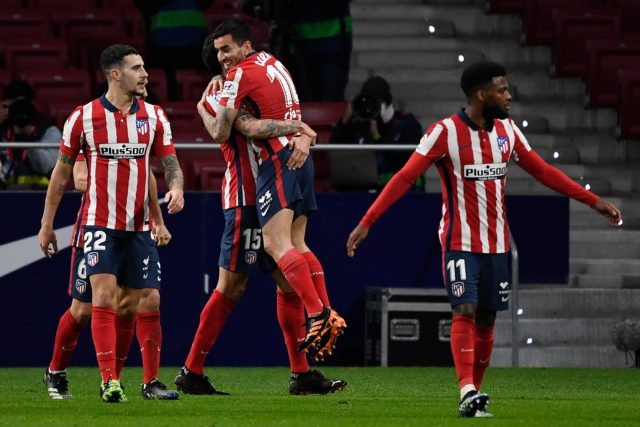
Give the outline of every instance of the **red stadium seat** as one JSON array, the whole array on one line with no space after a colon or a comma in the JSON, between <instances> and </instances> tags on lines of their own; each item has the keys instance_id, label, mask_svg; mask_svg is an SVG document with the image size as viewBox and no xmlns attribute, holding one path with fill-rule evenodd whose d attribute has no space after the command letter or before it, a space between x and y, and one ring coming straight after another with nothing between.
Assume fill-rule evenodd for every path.
<instances>
[{"instance_id":1,"label":"red stadium seat","mask_svg":"<svg viewBox=\"0 0 640 427\"><path fill-rule=\"evenodd\" d=\"M61 37L69 39L70 41L84 38L103 39L107 33L115 36L115 38L127 35L125 23L122 11L118 9L111 9L103 8L75 11L67 11L63 13L53 12L54 20L59 27Z\"/></svg>"},{"instance_id":2,"label":"red stadium seat","mask_svg":"<svg viewBox=\"0 0 640 427\"><path fill-rule=\"evenodd\" d=\"M587 84L588 99L591 106L606 107L618 107L619 98L618 83L616 77L619 70L640 70L640 44L629 45L623 42L617 42L597 40L588 41L589 61L589 66Z\"/></svg>"},{"instance_id":3,"label":"red stadium seat","mask_svg":"<svg viewBox=\"0 0 640 427\"><path fill-rule=\"evenodd\" d=\"M0 39L4 44L10 41L21 40L22 37L29 37L31 41L34 36L52 37L52 30L50 20L48 14L39 10L35 11L29 10L9 10L4 8L0 12Z\"/></svg>"},{"instance_id":4,"label":"red stadium seat","mask_svg":"<svg viewBox=\"0 0 640 427\"><path fill-rule=\"evenodd\" d=\"M186 70L176 70L176 78L179 85L181 93L181 99L186 102L197 103L200 99L211 78L210 74L206 71Z\"/></svg>"},{"instance_id":5,"label":"red stadium seat","mask_svg":"<svg viewBox=\"0 0 640 427\"><path fill-rule=\"evenodd\" d=\"M174 139L179 140L185 139L182 136L182 132L192 132L192 129L202 126L200 118L197 112L196 105L191 102L173 102L161 104L170 122L173 136Z\"/></svg>"},{"instance_id":6,"label":"red stadium seat","mask_svg":"<svg viewBox=\"0 0 640 427\"><path fill-rule=\"evenodd\" d=\"M167 82L166 76L164 70L160 69L147 69L148 76L148 85L150 89L157 97L161 105L169 99L168 93Z\"/></svg>"},{"instance_id":7,"label":"red stadium seat","mask_svg":"<svg viewBox=\"0 0 640 427\"><path fill-rule=\"evenodd\" d=\"M54 121L57 126L62 129L67 119L77 106L82 105L90 100L80 100L75 103L57 103L49 105L49 112L50 116Z\"/></svg>"},{"instance_id":8,"label":"red stadium seat","mask_svg":"<svg viewBox=\"0 0 640 427\"><path fill-rule=\"evenodd\" d=\"M305 102L301 104L302 116L303 121L312 127L331 128L343 117L347 104L345 101L328 101L320 102Z\"/></svg>"},{"instance_id":9,"label":"red stadium seat","mask_svg":"<svg viewBox=\"0 0 640 427\"><path fill-rule=\"evenodd\" d=\"M12 76L10 70L6 69L0 69L0 95L4 89L5 85L9 83L12 79Z\"/></svg>"},{"instance_id":10,"label":"red stadium seat","mask_svg":"<svg viewBox=\"0 0 640 427\"><path fill-rule=\"evenodd\" d=\"M65 42L51 39L46 39L38 42L27 42L16 44L7 45L5 49L5 60L7 67L12 70L16 74L26 72L53 69L64 69L68 64L68 59L67 46Z\"/></svg>"},{"instance_id":11,"label":"red stadium seat","mask_svg":"<svg viewBox=\"0 0 640 427\"><path fill-rule=\"evenodd\" d=\"M177 154L184 176L186 189L195 190L200 189L202 167L207 165L212 166L218 166L225 165L224 160L222 160L222 154L220 150L212 149L179 149Z\"/></svg>"},{"instance_id":12,"label":"red stadium seat","mask_svg":"<svg viewBox=\"0 0 640 427\"><path fill-rule=\"evenodd\" d=\"M488 4L489 11L492 13L506 13L521 14L524 12L525 4L525 0L490 0Z\"/></svg>"},{"instance_id":13,"label":"red stadium seat","mask_svg":"<svg viewBox=\"0 0 640 427\"><path fill-rule=\"evenodd\" d=\"M620 34L620 17L613 11L581 12L577 13L572 11L556 10L554 14L555 33L554 40L554 58L555 74L562 76L575 76L586 77L588 58L586 46L587 40L594 39L617 39Z\"/></svg>"},{"instance_id":14,"label":"red stadium seat","mask_svg":"<svg viewBox=\"0 0 640 427\"><path fill-rule=\"evenodd\" d=\"M609 0L609 6L613 8L618 8L620 11L621 23L621 27L623 34L634 33L640 33L640 27L638 27L638 23L640 20L640 3L636 0Z\"/></svg>"},{"instance_id":15,"label":"red stadium seat","mask_svg":"<svg viewBox=\"0 0 640 427\"><path fill-rule=\"evenodd\" d=\"M618 108L619 114L619 130L621 138L634 139L640 139L640 117L637 112L640 111L640 71L621 71L618 73L619 81L619 88L620 100Z\"/></svg>"},{"instance_id":16,"label":"red stadium seat","mask_svg":"<svg viewBox=\"0 0 640 427\"><path fill-rule=\"evenodd\" d=\"M527 44L551 44L553 40L554 26L552 16L555 9L565 9L579 11L587 11L593 8L598 8L603 9L606 5L606 0L526 0L523 23L525 39Z\"/></svg>"},{"instance_id":17,"label":"red stadium seat","mask_svg":"<svg viewBox=\"0 0 640 427\"><path fill-rule=\"evenodd\" d=\"M91 99L89 74L86 70L80 70L65 69L61 70L56 70L21 73L20 77L30 83L34 89L36 99L41 106L46 106L63 101L80 105L90 101Z\"/></svg>"}]
</instances>

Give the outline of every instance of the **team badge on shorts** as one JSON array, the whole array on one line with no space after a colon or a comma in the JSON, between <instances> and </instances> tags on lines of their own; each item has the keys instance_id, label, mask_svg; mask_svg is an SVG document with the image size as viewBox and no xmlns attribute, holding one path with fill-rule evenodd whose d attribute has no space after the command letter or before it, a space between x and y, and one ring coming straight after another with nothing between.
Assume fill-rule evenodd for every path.
<instances>
[{"instance_id":1,"label":"team badge on shorts","mask_svg":"<svg viewBox=\"0 0 640 427\"><path fill-rule=\"evenodd\" d=\"M96 252L91 252L87 254L87 264L88 264L93 267L94 266L99 262L99 254Z\"/></svg>"},{"instance_id":2,"label":"team badge on shorts","mask_svg":"<svg viewBox=\"0 0 640 427\"><path fill-rule=\"evenodd\" d=\"M75 288L78 294L82 295L83 294L84 294L87 288L87 284L85 280L77 279L75 284Z\"/></svg>"},{"instance_id":3,"label":"team badge on shorts","mask_svg":"<svg viewBox=\"0 0 640 427\"><path fill-rule=\"evenodd\" d=\"M452 283L451 287L452 291L452 294L457 297L461 297L464 293L464 283L462 282L454 282L456 283Z\"/></svg>"},{"instance_id":4,"label":"team badge on shorts","mask_svg":"<svg viewBox=\"0 0 640 427\"><path fill-rule=\"evenodd\" d=\"M137 130L140 135L144 135L148 133L149 130L148 119L139 119L137 120L136 121L136 126Z\"/></svg>"},{"instance_id":5,"label":"team badge on shorts","mask_svg":"<svg viewBox=\"0 0 640 427\"><path fill-rule=\"evenodd\" d=\"M506 153L507 153L509 148L508 139L506 136L498 136L497 139L498 146L501 152Z\"/></svg>"},{"instance_id":6,"label":"team badge on shorts","mask_svg":"<svg viewBox=\"0 0 640 427\"><path fill-rule=\"evenodd\" d=\"M257 259L257 253L253 251L248 251L245 256L245 261L247 265L252 265L256 263Z\"/></svg>"}]
</instances>

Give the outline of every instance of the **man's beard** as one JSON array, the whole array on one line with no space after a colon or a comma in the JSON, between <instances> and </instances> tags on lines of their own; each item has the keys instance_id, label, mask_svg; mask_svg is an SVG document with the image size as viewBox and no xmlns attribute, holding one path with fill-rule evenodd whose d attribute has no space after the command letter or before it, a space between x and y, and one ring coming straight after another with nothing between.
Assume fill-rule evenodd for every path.
<instances>
[{"instance_id":1,"label":"man's beard","mask_svg":"<svg viewBox=\"0 0 640 427\"><path fill-rule=\"evenodd\" d=\"M503 120L509 117L509 113L501 109L497 104L493 103L489 103L484 106L482 115L486 122L492 123L494 119Z\"/></svg>"}]
</instances>

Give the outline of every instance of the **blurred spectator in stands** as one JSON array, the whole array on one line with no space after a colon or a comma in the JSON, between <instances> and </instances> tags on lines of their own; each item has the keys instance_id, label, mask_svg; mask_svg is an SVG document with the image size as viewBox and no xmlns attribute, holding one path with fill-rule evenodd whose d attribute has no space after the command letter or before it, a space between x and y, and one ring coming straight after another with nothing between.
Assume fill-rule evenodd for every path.
<instances>
[{"instance_id":1,"label":"blurred spectator in stands","mask_svg":"<svg viewBox=\"0 0 640 427\"><path fill-rule=\"evenodd\" d=\"M13 80L4 87L2 94L2 99L0 103L0 139L5 133L5 129L7 122L10 107L12 103L20 99L25 99L33 101L34 97L34 90L26 81L18 80Z\"/></svg>"},{"instance_id":2,"label":"blurred spectator in stands","mask_svg":"<svg viewBox=\"0 0 640 427\"><path fill-rule=\"evenodd\" d=\"M148 45L150 56L150 68L164 68L166 75L170 100L178 100L178 87L175 69L201 69L203 65L200 59L202 44L207 34L207 25L206 18L203 12L212 4L213 0L134 0L134 2L143 15L148 38Z\"/></svg>"},{"instance_id":3,"label":"blurred spectator in stands","mask_svg":"<svg viewBox=\"0 0 640 427\"><path fill-rule=\"evenodd\" d=\"M277 26L274 32L272 47L275 55L281 58L292 75L302 101L339 101L344 99L344 91L348 81L352 46L352 26L350 13L349 0L282 0L274 2L275 6L271 8L271 15L275 18Z\"/></svg>"},{"instance_id":4,"label":"blurred spectator in stands","mask_svg":"<svg viewBox=\"0 0 640 427\"><path fill-rule=\"evenodd\" d=\"M413 114L395 110L389 83L383 78L379 76L373 76L364 82L360 92L349 103L342 118L336 125L333 131L329 142L334 143L357 144L402 144L417 145L423 133L422 127ZM380 189L390 180L394 173L401 169L411 155L413 151L377 151L376 155L379 183ZM417 190L424 188L424 179L418 179L415 185Z\"/></svg>"},{"instance_id":5,"label":"blurred spectator in stands","mask_svg":"<svg viewBox=\"0 0 640 427\"><path fill-rule=\"evenodd\" d=\"M0 186L4 188L8 187L26 189L47 189L49 178L57 159L58 148L11 148L1 149L2 143L0 143L0 158L2 158L2 170L0 170ZM4 131L1 137L4 142L39 142L59 144L62 136L60 130L49 121L39 114L32 101L28 99L18 99L11 104Z\"/></svg>"}]
</instances>

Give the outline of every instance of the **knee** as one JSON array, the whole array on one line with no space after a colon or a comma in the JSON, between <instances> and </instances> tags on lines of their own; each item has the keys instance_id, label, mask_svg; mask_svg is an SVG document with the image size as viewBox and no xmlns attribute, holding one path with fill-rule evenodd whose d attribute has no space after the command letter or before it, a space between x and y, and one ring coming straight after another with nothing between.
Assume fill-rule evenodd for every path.
<instances>
[{"instance_id":1,"label":"knee","mask_svg":"<svg viewBox=\"0 0 640 427\"><path fill-rule=\"evenodd\" d=\"M89 322L91 318L92 312L91 314L92 306L90 303L81 303L77 304L72 304L72 307L70 309L71 314L74 319L78 324L83 326Z\"/></svg>"},{"instance_id":2,"label":"knee","mask_svg":"<svg viewBox=\"0 0 640 427\"><path fill-rule=\"evenodd\" d=\"M116 308L116 290L108 286L96 286L92 288L93 295L92 300L93 305L97 307L101 307Z\"/></svg>"},{"instance_id":3,"label":"knee","mask_svg":"<svg viewBox=\"0 0 640 427\"><path fill-rule=\"evenodd\" d=\"M453 316L461 316L468 317L474 319L476 315L477 310L476 305L469 303L465 303L457 305L453 308Z\"/></svg>"},{"instance_id":4,"label":"knee","mask_svg":"<svg viewBox=\"0 0 640 427\"><path fill-rule=\"evenodd\" d=\"M160 292L156 289L144 289L141 295L140 300L138 304L138 312L146 312L144 313L153 312L160 312Z\"/></svg>"},{"instance_id":5,"label":"knee","mask_svg":"<svg viewBox=\"0 0 640 427\"><path fill-rule=\"evenodd\" d=\"M134 317L137 312L137 304L129 298L125 298L118 304L117 311L117 316L123 318L130 318Z\"/></svg>"},{"instance_id":6,"label":"knee","mask_svg":"<svg viewBox=\"0 0 640 427\"><path fill-rule=\"evenodd\" d=\"M241 299L244 294L246 290L247 284L246 278L237 278L239 279L229 281L226 283L218 283L216 290L222 293L227 297L231 299L236 302Z\"/></svg>"}]
</instances>

